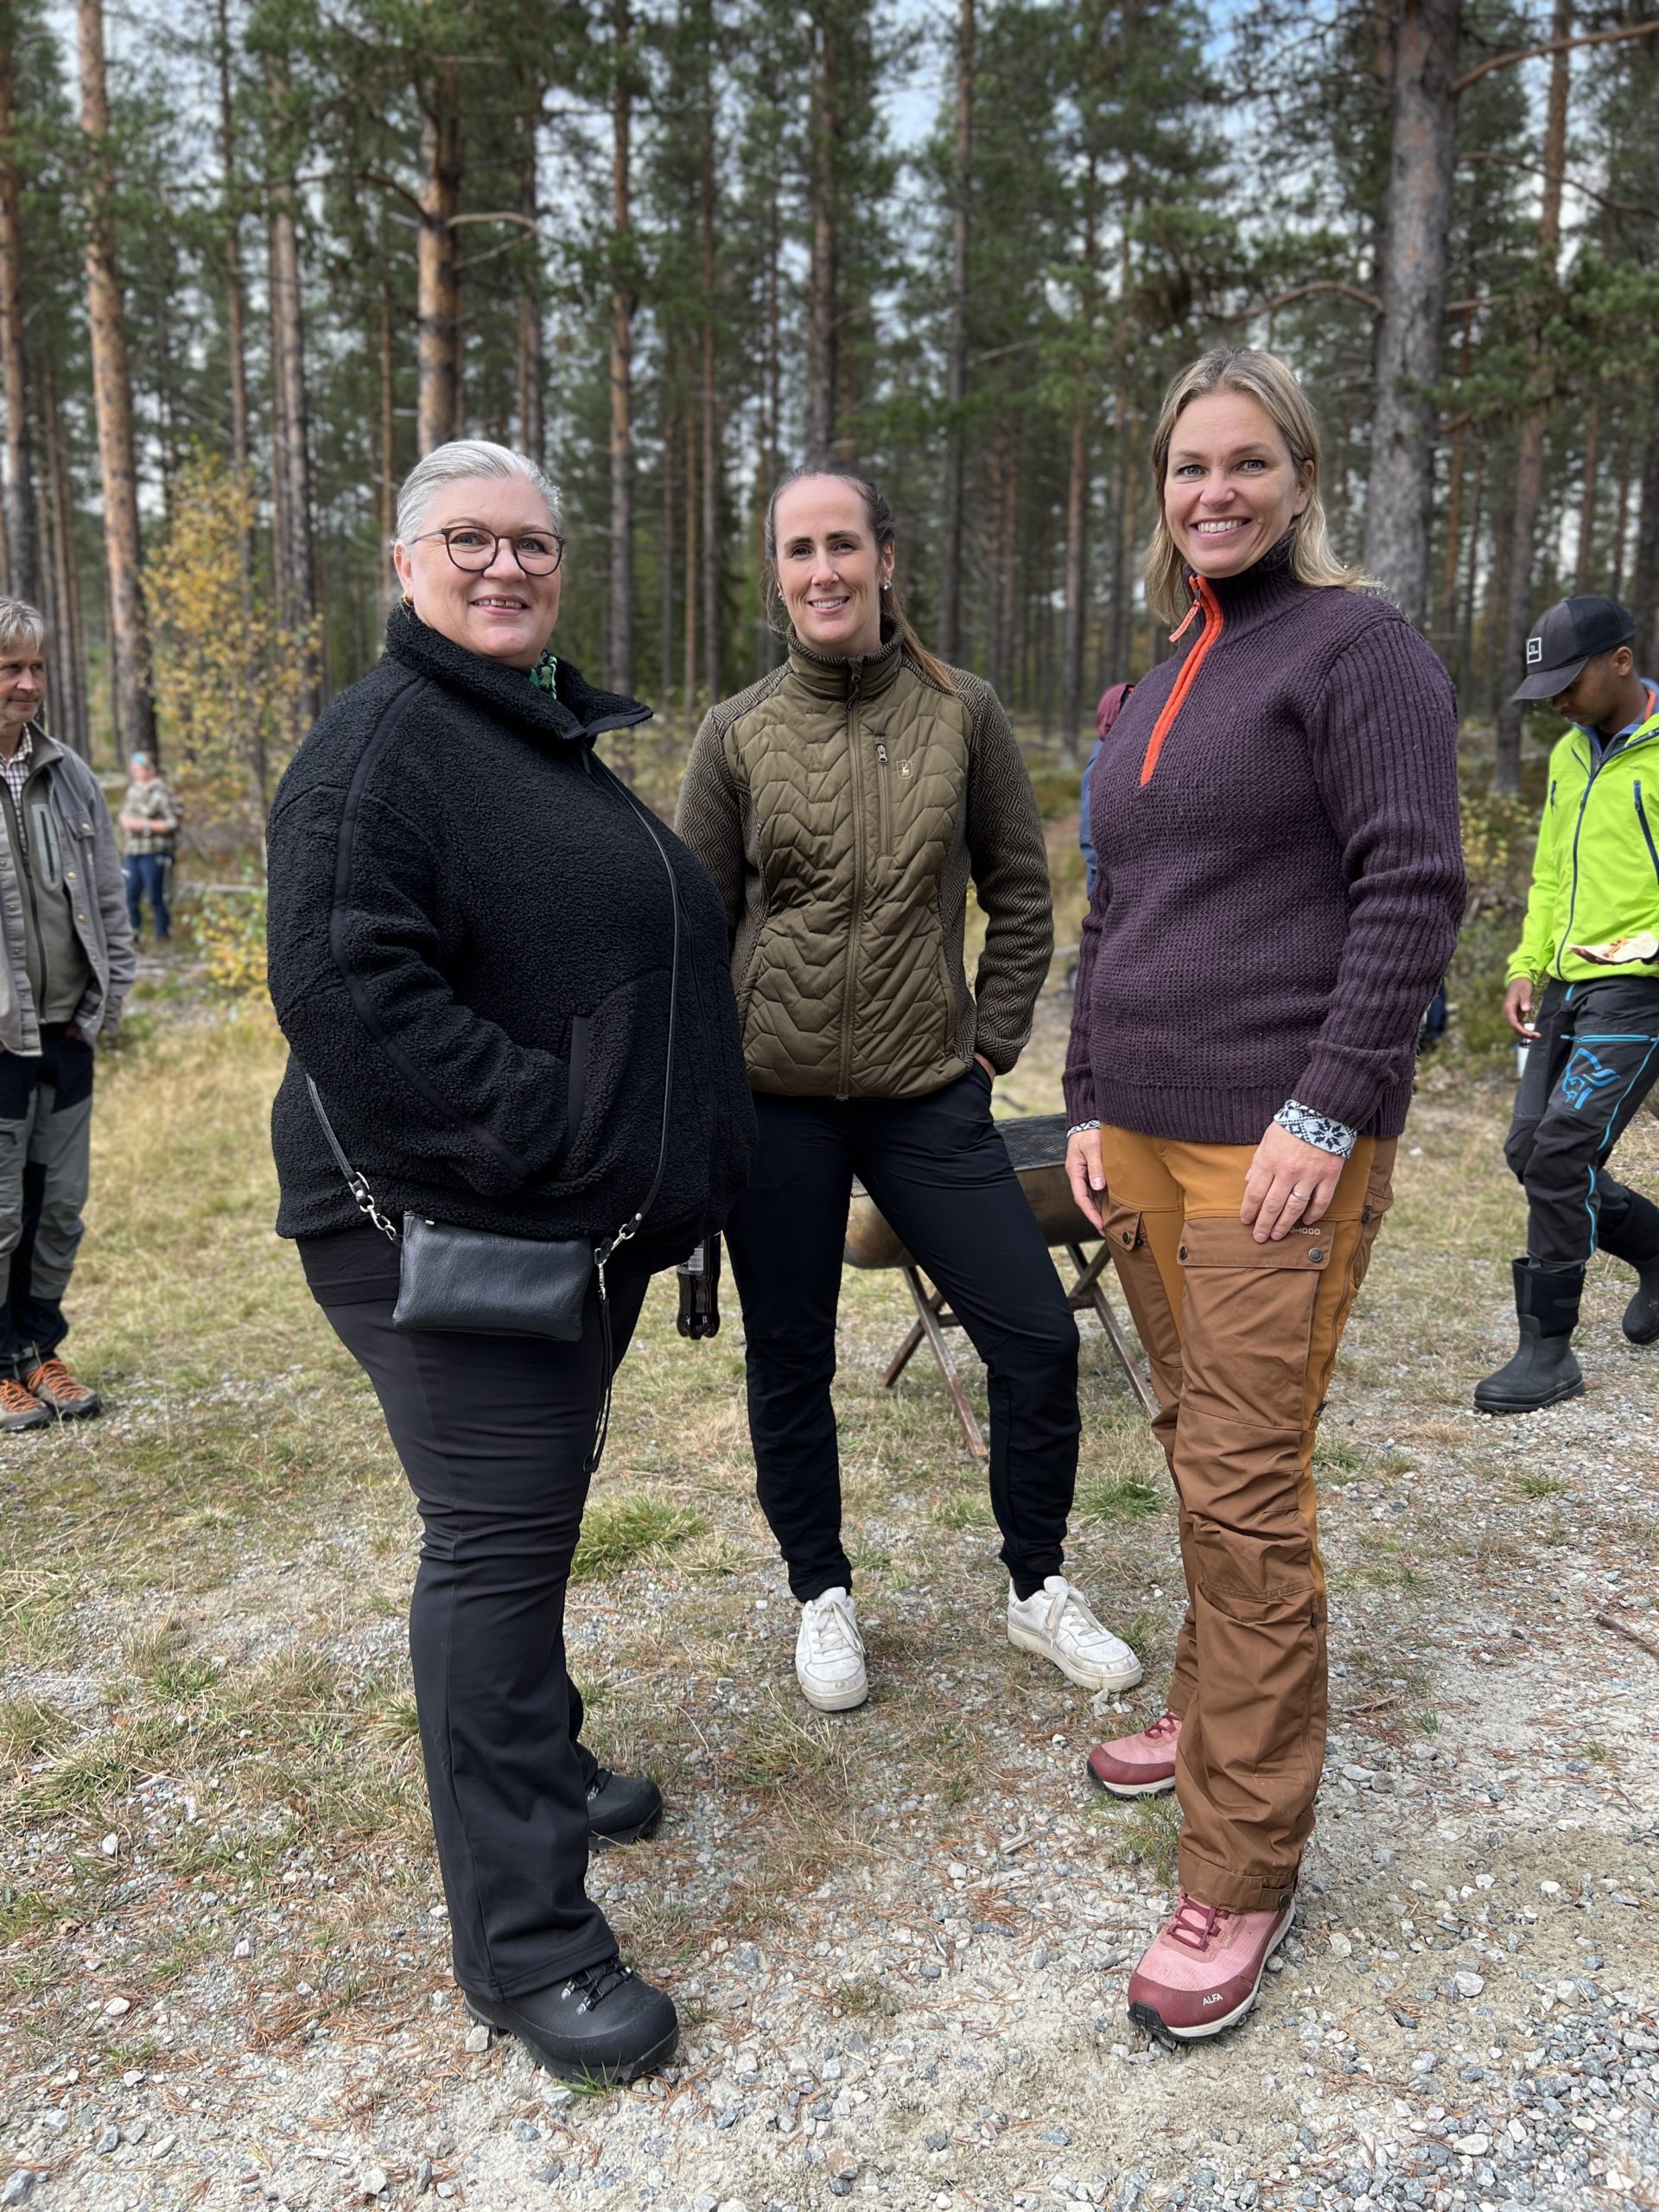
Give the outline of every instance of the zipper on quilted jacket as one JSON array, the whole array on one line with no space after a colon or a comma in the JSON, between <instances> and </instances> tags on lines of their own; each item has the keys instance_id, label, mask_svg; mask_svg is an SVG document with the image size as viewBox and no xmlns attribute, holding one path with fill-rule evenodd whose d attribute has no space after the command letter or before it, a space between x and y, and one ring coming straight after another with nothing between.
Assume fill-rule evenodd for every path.
<instances>
[{"instance_id":1,"label":"zipper on quilted jacket","mask_svg":"<svg viewBox=\"0 0 1659 2212\"><path fill-rule=\"evenodd\" d=\"M856 983L866 882L864 798L857 741L861 678L855 669L849 675L847 701L847 741L853 810L853 849L854 876L845 973L836 1096L843 1099L850 1095Z\"/></svg>"},{"instance_id":2,"label":"zipper on quilted jacket","mask_svg":"<svg viewBox=\"0 0 1659 2212\"><path fill-rule=\"evenodd\" d=\"M1184 705L1204 661L1223 632L1224 620L1220 603L1207 581L1195 575L1189 577L1189 583L1197 594L1193 611L1202 610L1203 625L1148 738L1139 780L1142 788L1150 781L1166 736Z\"/></svg>"},{"instance_id":3,"label":"zipper on quilted jacket","mask_svg":"<svg viewBox=\"0 0 1659 2212\"><path fill-rule=\"evenodd\" d=\"M879 851L884 859L890 855L892 848L890 806L890 770L886 743L877 741L874 749L877 764L878 824Z\"/></svg>"}]
</instances>

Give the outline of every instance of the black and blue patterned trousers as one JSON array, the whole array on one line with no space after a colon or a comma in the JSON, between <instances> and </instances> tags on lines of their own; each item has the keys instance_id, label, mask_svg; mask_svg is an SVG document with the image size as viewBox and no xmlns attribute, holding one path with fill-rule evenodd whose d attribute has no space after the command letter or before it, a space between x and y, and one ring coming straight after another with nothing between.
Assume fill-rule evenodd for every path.
<instances>
[{"instance_id":1,"label":"black and blue patterned trousers","mask_svg":"<svg viewBox=\"0 0 1659 2212\"><path fill-rule=\"evenodd\" d=\"M1637 1265L1659 1256L1659 1208L1605 1172L1605 1161L1659 1075L1659 978L1615 976L1568 984L1552 979L1533 1018L1540 1039L1532 1046L1517 1094L1504 1156L1528 1193L1528 1254L1546 1269L1580 1267L1598 1249Z\"/></svg>"}]
</instances>

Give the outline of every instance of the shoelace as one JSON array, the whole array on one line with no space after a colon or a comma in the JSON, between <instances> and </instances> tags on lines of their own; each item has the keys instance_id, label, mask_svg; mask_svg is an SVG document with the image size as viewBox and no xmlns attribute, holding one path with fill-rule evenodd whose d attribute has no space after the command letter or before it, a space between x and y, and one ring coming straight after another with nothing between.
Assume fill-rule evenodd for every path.
<instances>
[{"instance_id":1,"label":"shoelace","mask_svg":"<svg viewBox=\"0 0 1659 2212\"><path fill-rule=\"evenodd\" d=\"M1108 1634L1074 1586L1066 1582L1062 1592L1056 1594L1051 1602L1045 1630L1052 1637L1057 1635L1068 1612L1074 1613L1084 1628L1103 1637Z\"/></svg>"},{"instance_id":2,"label":"shoelace","mask_svg":"<svg viewBox=\"0 0 1659 2212\"><path fill-rule=\"evenodd\" d=\"M577 2012L584 2014L592 2010L632 1975L632 1969L613 1956L610 1960L583 1970L569 1979L563 1986L561 1995L578 1994Z\"/></svg>"},{"instance_id":3,"label":"shoelace","mask_svg":"<svg viewBox=\"0 0 1659 2212\"><path fill-rule=\"evenodd\" d=\"M39 1402L22 1382L12 1377L2 1377L0 1381L0 1407L8 1411L25 1411L32 1409Z\"/></svg>"},{"instance_id":4,"label":"shoelace","mask_svg":"<svg viewBox=\"0 0 1659 2212\"><path fill-rule=\"evenodd\" d=\"M600 1767L596 1770L594 1781L588 1786L587 1796L591 1801L601 1794L614 1778L613 1771Z\"/></svg>"},{"instance_id":5,"label":"shoelace","mask_svg":"<svg viewBox=\"0 0 1659 2212\"><path fill-rule=\"evenodd\" d=\"M1178 1733L1182 1725L1183 1716L1166 1710L1157 1720L1148 1726L1141 1733L1149 1739L1161 1739L1173 1737Z\"/></svg>"},{"instance_id":6,"label":"shoelace","mask_svg":"<svg viewBox=\"0 0 1659 2212\"><path fill-rule=\"evenodd\" d=\"M847 1614L839 1604L825 1606L815 1603L812 1611L813 1637L820 1649L829 1655L855 1652L857 1647Z\"/></svg>"},{"instance_id":7,"label":"shoelace","mask_svg":"<svg viewBox=\"0 0 1659 2212\"><path fill-rule=\"evenodd\" d=\"M86 1386L79 1382L61 1360L54 1357L43 1362L30 1377L30 1386L37 1389L42 1384L56 1392L70 1395L86 1395Z\"/></svg>"},{"instance_id":8,"label":"shoelace","mask_svg":"<svg viewBox=\"0 0 1659 2212\"><path fill-rule=\"evenodd\" d=\"M1198 1953L1204 1951L1225 1915L1221 1910L1201 1903L1181 1892L1175 1913L1166 1931L1168 1939Z\"/></svg>"}]
</instances>

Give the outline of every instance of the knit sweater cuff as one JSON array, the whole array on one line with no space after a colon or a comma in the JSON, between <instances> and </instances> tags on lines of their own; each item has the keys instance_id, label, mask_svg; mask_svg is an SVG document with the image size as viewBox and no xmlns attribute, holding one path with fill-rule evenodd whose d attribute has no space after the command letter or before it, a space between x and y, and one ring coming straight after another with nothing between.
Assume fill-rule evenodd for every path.
<instances>
[{"instance_id":1,"label":"knit sweater cuff","mask_svg":"<svg viewBox=\"0 0 1659 2212\"><path fill-rule=\"evenodd\" d=\"M1316 1051L1295 1083L1292 1096L1306 1110L1354 1131L1363 1132L1373 1123L1384 1095L1399 1079L1399 1067L1382 1065L1383 1055L1355 1057L1339 1050Z\"/></svg>"}]
</instances>

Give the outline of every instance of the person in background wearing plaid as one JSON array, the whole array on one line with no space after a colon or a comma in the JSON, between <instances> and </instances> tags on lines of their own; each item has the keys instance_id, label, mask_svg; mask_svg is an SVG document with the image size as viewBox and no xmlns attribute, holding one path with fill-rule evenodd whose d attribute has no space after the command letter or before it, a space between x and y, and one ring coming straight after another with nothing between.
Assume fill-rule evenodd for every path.
<instances>
[{"instance_id":1,"label":"person in background wearing plaid","mask_svg":"<svg viewBox=\"0 0 1659 2212\"><path fill-rule=\"evenodd\" d=\"M130 922L135 941L141 936L143 901L147 896L154 916L157 942L165 943L170 938L169 890L174 853L181 817L175 803L149 754L140 752L130 756L130 780L118 818L125 840L123 866Z\"/></svg>"},{"instance_id":2,"label":"person in background wearing plaid","mask_svg":"<svg viewBox=\"0 0 1659 2212\"><path fill-rule=\"evenodd\" d=\"M19 1433L98 1413L99 1396L72 1374L59 1352L69 1328L62 1308L83 1232L82 1213L88 1191L96 1042L113 1037L136 968L113 829L98 779L84 759L51 738L45 727L45 626L39 610L16 599L0 598L0 1432Z\"/></svg>"}]
</instances>

